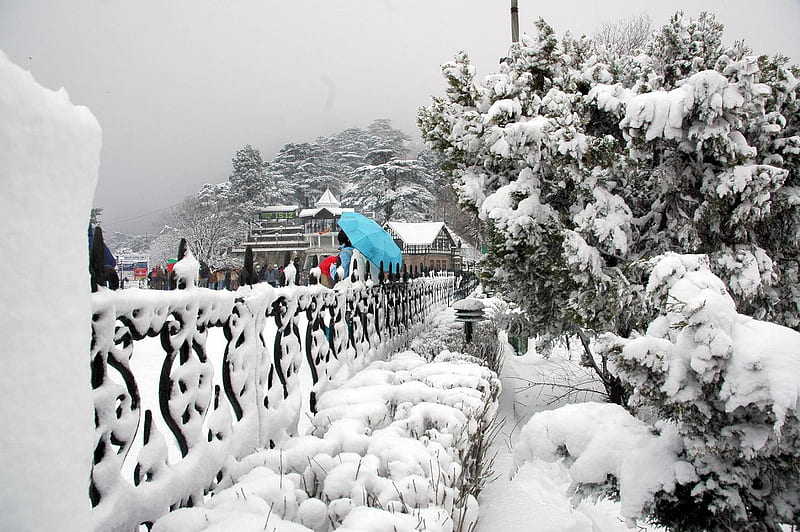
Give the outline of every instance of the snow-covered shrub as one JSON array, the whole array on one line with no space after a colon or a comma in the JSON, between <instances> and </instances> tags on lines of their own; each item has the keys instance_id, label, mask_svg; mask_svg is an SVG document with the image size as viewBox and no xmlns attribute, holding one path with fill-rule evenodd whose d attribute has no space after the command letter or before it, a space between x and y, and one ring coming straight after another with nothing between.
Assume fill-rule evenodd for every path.
<instances>
[{"instance_id":1,"label":"snow-covered shrub","mask_svg":"<svg viewBox=\"0 0 800 532\"><path fill-rule=\"evenodd\" d=\"M572 484L571 489L577 497L607 497L621 500L621 514L632 520L641 516L656 491L673 491L678 483L694 477L692 466L678 457L683 445L673 425L665 423L650 427L620 406L614 404L589 402L569 405L535 414L523 428L514 451L515 463L518 467L529 462L562 462L568 469Z\"/></svg>"},{"instance_id":2,"label":"snow-covered shrub","mask_svg":"<svg viewBox=\"0 0 800 532\"><path fill-rule=\"evenodd\" d=\"M462 344L464 334L458 323L454 321L455 311L451 308L448 309L434 316L424 331L414 337L410 344L410 349L430 362L443 351L454 349Z\"/></svg>"},{"instance_id":3,"label":"snow-covered shrub","mask_svg":"<svg viewBox=\"0 0 800 532\"><path fill-rule=\"evenodd\" d=\"M412 341L411 348L427 360L465 362L485 366L498 375L502 362L498 331L493 321L486 321L475 324L475 332L471 343L466 343L464 339L463 325L454 321L454 310L449 308L433 318L431 327ZM471 496L477 498L483 487L493 476L493 457L489 455L489 448L501 427L496 418L496 407L493 402L487 402L484 410L476 416L476 429L467 449L463 451L461 460L464 467L459 481L461 499ZM495 388L490 395L495 398L499 395L499 388ZM463 352L451 351L456 346Z\"/></svg>"},{"instance_id":4,"label":"snow-covered shrub","mask_svg":"<svg viewBox=\"0 0 800 532\"><path fill-rule=\"evenodd\" d=\"M479 360L493 371L499 374L502 363L500 346L498 334L499 332L492 321L484 321L476 323L472 342L464 346L464 353L472 356Z\"/></svg>"},{"instance_id":5,"label":"snow-covered shrub","mask_svg":"<svg viewBox=\"0 0 800 532\"><path fill-rule=\"evenodd\" d=\"M720 279L711 273L707 257L668 255L657 262L648 284L648 293L659 315L641 338L617 339L619 355L616 359L621 377L633 386L632 407L650 407L659 418L675 423L685 448L681 456L695 468L696 479L681 483L683 489L658 494L650 511L661 522L684 528L690 524L742 530L762 526L775 529L780 522L796 523L800 505L798 481L800 446L800 334L784 327L738 314L733 299Z\"/></svg>"},{"instance_id":6,"label":"snow-covered shrub","mask_svg":"<svg viewBox=\"0 0 800 532\"><path fill-rule=\"evenodd\" d=\"M233 474L237 484L214 495L204 507L180 509L156 521L153 532L195 532L217 529L223 522L226 529L239 531L286 530L325 532L333 529L371 532L424 530L446 532L473 530L477 517L477 501L465 485L473 459L473 448L481 427L480 418L496 413L499 381L493 372L458 353L446 353L429 363L413 352L403 352L388 361L374 362L337 388L320 396L319 411L313 419L314 434L287 439L278 448L260 451L245 458Z\"/></svg>"},{"instance_id":7,"label":"snow-covered shrub","mask_svg":"<svg viewBox=\"0 0 800 532\"><path fill-rule=\"evenodd\" d=\"M632 389L630 407L654 413L659 420L651 428L619 408L595 405L576 405L535 416L524 430L516 460L565 458L577 489L619 495L626 518L642 517L678 530L778 530L781 523L797 524L800 511L800 377L800 332L739 314L725 284L711 272L708 256L667 254L655 263L647 287L648 302L658 314L643 334L628 338L607 334L599 339L603 349L615 363L618 374Z\"/></svg>"}]
</instances>

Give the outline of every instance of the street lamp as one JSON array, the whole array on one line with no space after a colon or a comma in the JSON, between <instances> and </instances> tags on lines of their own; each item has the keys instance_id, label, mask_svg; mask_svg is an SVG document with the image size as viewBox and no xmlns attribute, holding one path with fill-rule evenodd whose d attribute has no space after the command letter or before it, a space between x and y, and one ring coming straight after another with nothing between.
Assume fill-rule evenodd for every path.
<instances>
[{"instance_id":1,"label":"street lamp","mask_svg":"<svg viewBox=\"0 0 800 532\"><path fill-rule=\"evenodd\" d=\"M519 38L519 28L518 5L518 0L511 0L511 25L512 39L512 43L518 42Z\"/></svg>"}]
</instances>

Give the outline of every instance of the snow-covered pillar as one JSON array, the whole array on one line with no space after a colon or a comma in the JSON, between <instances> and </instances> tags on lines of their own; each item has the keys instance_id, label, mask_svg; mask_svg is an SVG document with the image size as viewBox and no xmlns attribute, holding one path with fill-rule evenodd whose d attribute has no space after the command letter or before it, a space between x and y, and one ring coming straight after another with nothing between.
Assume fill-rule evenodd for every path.
<instances>
[{"instance_id":1,"label":"snow-covered pillar","mask_svg":"<svg viewBox=\"0 0 800 532\"><path fill-rule=\"evenodd\" d=\"M90 502L88 494L94 424L89 369L90 328L91 320L87 228L98 172L101 132L98 122L87 108L74 106L63 89L56 92L40 87L29 72L15 66L0 50L0 276L0 444L0 529L20 531L90 531Z\"/></svg>"}]
</instances>

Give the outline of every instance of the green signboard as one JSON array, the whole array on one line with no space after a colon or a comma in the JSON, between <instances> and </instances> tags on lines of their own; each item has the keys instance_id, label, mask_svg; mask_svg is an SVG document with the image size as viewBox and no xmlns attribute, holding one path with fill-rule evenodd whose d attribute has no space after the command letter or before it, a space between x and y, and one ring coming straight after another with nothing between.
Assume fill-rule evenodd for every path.
<instances>
[{"instance_id":1,"label":"green signboard","mask_svg":"<svg viewBox=\"0 0 800 532\"><path fill-rule=\"evenodd\" d=\"M283 220L292 219L296 218L296 212L293 210L289 211L270 211L262 212L258 215L260 220Z\"/></svg>"}]
</instances>

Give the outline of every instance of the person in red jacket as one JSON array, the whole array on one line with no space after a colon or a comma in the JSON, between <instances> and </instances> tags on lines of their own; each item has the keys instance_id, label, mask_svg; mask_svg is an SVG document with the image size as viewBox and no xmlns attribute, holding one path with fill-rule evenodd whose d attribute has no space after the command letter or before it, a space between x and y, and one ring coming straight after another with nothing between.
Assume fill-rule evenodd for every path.
<instances>
[{"instance_id":1,"label":"person in red jacket","mask_svg":"<svg viewBox=\"0 0 800 532\"><path fill-rule=\"evenodd\" d=\"M335 267L338 257L338 255L332 255L325 258L320 262L319 267L321 271L321 276L320 283L324 286L328 288L333 288L333 280L330 272L332 267Z\"/></svg>"}]
</instances>

